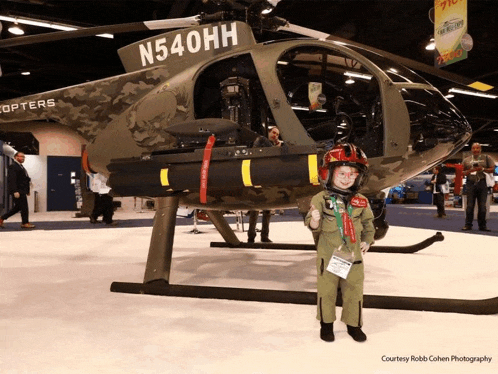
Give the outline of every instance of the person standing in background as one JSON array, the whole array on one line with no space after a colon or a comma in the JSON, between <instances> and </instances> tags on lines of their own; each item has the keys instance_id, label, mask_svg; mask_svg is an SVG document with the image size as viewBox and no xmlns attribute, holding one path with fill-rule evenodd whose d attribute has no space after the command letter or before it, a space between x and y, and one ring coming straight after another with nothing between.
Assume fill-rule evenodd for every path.
<instances>
[{"instance_id":1,"label":"person standing in background","mask_svg":"<svg viewBox=\"0 0 498 374\"><path fill-rule=\"evenodd\" d=\"M488 188L485 173L493 173L495 165L494 160L488 155L481 155L482 148L478 142L472 144L471 149L472 155L463 160L463 176L467 178L466 186L467 194L467 203L465 225L462 230L467 231L472 230L474 215L475 203L477 199L478 209L477 220L480 231L491 231L487 228L486 215L486 201L488 197Z\"/></svg>"},{"instance_id":2,"label":"person standing in background","mask_svg":"<svg viewBox=\"0 0 498 374\"><path fill-rule=\"evenodd\" d=\"M258 137L254 143L253 147L282 146L283 142L279 139L280 133L278 127L274 126L268 133L268 139L263 136ZM269 227L271 216L271 210L262 210L262 217L261 242L272 242L269 238ZM248 243L254 243L256 235L256 225L259 213L258 209L253 211L249 211Z\"/></svg>"},{"instance_id":3,"label":"person standing in background","mask_svg":"<svg viewBox=\"0 0 498 374\"><path fill-rule=\"evenodd\" d=\"M434 202L437 207L437 213L436 218L446 218L445 209L445 192L442 190L447 181L446 175L441 172L441 167L437 166L433 168L433 175L431 181L433 192Z\"/></svg>"},{"instance_id":4,"label":"person standing in background","mask_svg":"<svg viewBox=\"0 0 498 374\"><path fill-rule=\"evenodd\" d=\"M0 217L0 227L3 227L4 221L20 211L22 221L21 228L26 229L31 229L36 227L29 222L29 210L27 197L30 193L30 186L31 180L26 170L22 164L25 162L25 154L22 152L17 152L14 157L14 162L8 167L8 191L13 197L14 207L8 212Z\"/></svg>"},{"instance_id":5,"label":"person standing in background","mask_svg":"<svg viewBox=\"0 0 498 374\"><path fill-rule=\"evenodd\" d=\"M90 179L90 188L94 193L95 200L94 201L94 207L92 212L90 216L90 222L94 224L98 222L98 218L101 214L103 217L103 221L108 225L114 225L113 216L114 213L113 198L110 194L111 188L107 186L107 179L102 175L97 173L89 175Z\"/></svg>"}]
</instances>

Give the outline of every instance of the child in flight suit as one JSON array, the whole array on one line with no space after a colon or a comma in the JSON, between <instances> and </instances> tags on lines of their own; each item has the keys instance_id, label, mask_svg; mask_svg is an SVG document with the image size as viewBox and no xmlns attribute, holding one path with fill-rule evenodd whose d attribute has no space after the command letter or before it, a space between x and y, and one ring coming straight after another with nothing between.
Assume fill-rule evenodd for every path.
<instances>
[{"instance_id":1,"label":"child in flight suit","mask_svg":"<svg viewBox=\"0 0 498 374\"><path fill-rule=\"evenodd\" d=\"M325 154L320 170L320 174L325 190L312 197L310 209L305 219L305 224L312 230L317 242L317 319L321 322L320 336L323 341L334 342L333 323L336 318L335 308L338 288L342 289L343 309L341 319L347 326L348 333L356 341L366 341L366 336L361 329L362 325L362 314L364 271L362 256L374 241L375 229L373 223L374 216L366 198L357 192L365 179L368 166L367 158L361 150L352 144L345 143L337 145Z\"/></svg>"}]
</instances>

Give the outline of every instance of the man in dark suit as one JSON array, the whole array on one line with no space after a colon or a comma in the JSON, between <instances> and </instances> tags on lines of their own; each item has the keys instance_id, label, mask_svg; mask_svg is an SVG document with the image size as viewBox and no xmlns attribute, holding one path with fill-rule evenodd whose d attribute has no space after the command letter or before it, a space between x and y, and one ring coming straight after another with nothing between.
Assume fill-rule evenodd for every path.
<instances>
[{"instance_id":1,"label":"man in dark suit","mask_svg":"<svg viewBox=\"0 0 498 374\"><path fill-rule=\"evenodd\" d=\"M0 217L0 227L2 227L5 220L18 212L21 212L22 223L20 228L29 229L36 227L29 222L29 211L27 197L30 192L30 184L31 180L27 172L22 165L25 160L25 154L21 152L17 152L14 157L14 161L8 168L8 192L13 195L14 206L11 210Z\"/></svg>"},{"instance_id":2,"label":"man in dark suit","mask_svg":"<svg viewBox=\"0 0 498 374\"><path fill-rule=\"evenodd\" d=\"M433 197L434 203L437 207L437 215L434 217L441 218L446 218L445 207L445 192L441 187L447 183L447 179L445 174L441 170L441 166L437 166L433 168L433 175L430 182L434 186L432 187L433 193Z\"/></svg>"}]
</instances>

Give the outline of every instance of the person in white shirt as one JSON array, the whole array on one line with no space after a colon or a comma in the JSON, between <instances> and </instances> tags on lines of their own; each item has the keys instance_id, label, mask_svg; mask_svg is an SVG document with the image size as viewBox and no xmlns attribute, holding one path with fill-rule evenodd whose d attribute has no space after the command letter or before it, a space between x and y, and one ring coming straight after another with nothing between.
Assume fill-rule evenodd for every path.
<instances>
[{"instance_id":1,"label":"person in white shirt","mask_svg":"<svg viewBox=\"0 0 498 374\"><path fill-rule=\"evenodd\" d=\"M95 200L94 201L94 208L90 216L90 222L94 224L99 222L98 221L99 216L103 215L103 220L106 224L111 225L116 224L113 220L114 209L113 202L113 198L110 194L111 188L107 184L107 179L103 175L96 173L98 174L89 174L90 188L94 193Z\"/></svg>"}]
</instances>

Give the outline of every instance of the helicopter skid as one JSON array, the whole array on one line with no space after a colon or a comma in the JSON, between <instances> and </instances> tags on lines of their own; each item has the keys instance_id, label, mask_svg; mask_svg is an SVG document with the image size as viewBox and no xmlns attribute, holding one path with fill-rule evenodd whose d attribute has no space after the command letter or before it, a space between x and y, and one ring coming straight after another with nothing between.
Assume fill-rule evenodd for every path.
<instances>
[{"instance_id":1,"label":"helicopter skid","mask_svg":"<svg viewBox=\"0 0 498 374\"><path fill-rule=\"evenodd\" d=\"M164 280L157 280L149 283L137 283L113 282L110 287L111 292L165 296L232 300L315 305L317 301L316 292L291 291L260 289L182 285L172 285ZM370 295L364 295L364 308L424 311L485 315L498 313L498 297L478 300L452 299ZM339 291L336 306L342 306L342 298Z\"/></svg>"},{"instance_id":2,"label":"helicopter skid","mask_svg":"<svg viewBox=\"0 0 498 374\"><path fill-rule=\"evenodd\" d=\"M173 285L169 283L173 248L173 242L176 216L179 200L179 196L173 196L157 199L158 203L143 283L113 282L110 288L111 292L168 296L267 302L314 305L318 301L316 292L223 287L218 287L187 285ZM498 314L498 297L489 299L471 300L369 295L364 295L364 308L413 310L470 314ZM224 218L221 212L207 210L208 215L227 243L233 247L240 247L241 244ZM425 240L417 245L406 247L412 250L429 245L436 241L443 240L443 235L439 232L432 237ZM336 304L342 306L342 297L338 296ZM275 243L264 243L269 246Z\"/></svg>"},{"instance_id":3,"label":"helicopter skid","mask_svg":"<svg viewBox=\"0 0 498 374\"><path fill-rule=\"evenodd\" d=\"M241 242L237 245L232 245L225 242L210 242L210 247L246 248L282 250L316 250L315 245L305 244L275 243L249 243ZM372 246L369 250L369 252L384 253L415 253L423 249L428 247L436 242L445 240L441 232L437 232L436 234L416 244L408 246Z\"/></svg>"}]
</instances>

